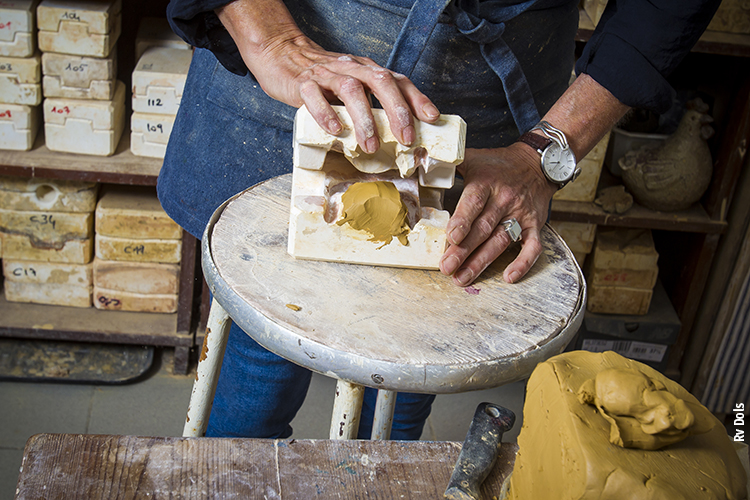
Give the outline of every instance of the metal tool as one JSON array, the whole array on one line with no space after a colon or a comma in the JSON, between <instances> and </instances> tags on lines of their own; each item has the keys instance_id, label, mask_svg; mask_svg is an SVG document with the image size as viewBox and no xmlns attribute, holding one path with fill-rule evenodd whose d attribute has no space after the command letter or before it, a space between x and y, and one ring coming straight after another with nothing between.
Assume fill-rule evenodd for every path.
<instances>
[{"instance_id":1,"label":"metal tool","mask_svg":"<svg viewBox=\"0 0 750 500\"><path fill-rule=\"evenodd\" d=\"M515 415L512 411L498 405L484 402L478 405L469 430L463 444L459 457L444 495L447 500L481 500L481 485L492 469L496 460L503 433L507 432L513 427L515 420Z\"/></svg>"}]
</instances>

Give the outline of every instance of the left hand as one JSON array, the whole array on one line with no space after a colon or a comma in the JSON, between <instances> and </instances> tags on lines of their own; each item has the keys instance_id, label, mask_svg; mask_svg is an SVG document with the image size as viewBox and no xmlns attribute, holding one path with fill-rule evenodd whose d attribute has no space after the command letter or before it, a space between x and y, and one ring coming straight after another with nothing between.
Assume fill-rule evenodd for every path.
<instances>
[{"instance_id":1,"label":"left hand","mask_svg":"<svg viewBox=\"0 0 750 500\"><path fill-rule=\"evenodd\" d=\"M464 188L454 214L449 221L446 229L449 245L440 262L440 271L447 275L452 275L455 284L464 287L470 285L512 242L501 222L516 217L522 229L521 251L514 261L508 265L503 274L503 279L509 283L517 282L529 271L541 253L540 231L547 219L549 202L557 187L548 181L541 170L539 156L531 147L521 143L516 143L506 148L488 149L467 149L464 162L457 169L464 179Z\"/></svg>"}]
</instances>

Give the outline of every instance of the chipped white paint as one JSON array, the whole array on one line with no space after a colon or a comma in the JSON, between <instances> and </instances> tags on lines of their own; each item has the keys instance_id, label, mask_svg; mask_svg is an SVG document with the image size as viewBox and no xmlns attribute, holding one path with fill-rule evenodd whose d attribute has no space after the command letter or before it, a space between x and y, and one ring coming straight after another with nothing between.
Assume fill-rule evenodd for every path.
<instances>
[{"instance_id":1,"label":"chipped white paint","mask_svg":"<svg viewBox=\"0 0 750 500\"><path fill-rule=\"evenodd\" d=\"M329 439L356 439L358 430L360 418L361 409L364 393L364 387L360 385L350 383L342 380L337 380L336 390L329 434Z\"/></svg>"}]
</instances>

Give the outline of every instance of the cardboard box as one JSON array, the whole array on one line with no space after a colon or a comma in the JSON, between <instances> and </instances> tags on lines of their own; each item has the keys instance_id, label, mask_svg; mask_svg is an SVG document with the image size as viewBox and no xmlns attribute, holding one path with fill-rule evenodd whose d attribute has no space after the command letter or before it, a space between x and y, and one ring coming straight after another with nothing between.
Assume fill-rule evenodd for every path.
<instances>
[{"instance_id":1,"label":"cardboard box","mask_svg":"<svg viewBox=\"0 0 750 500\"><path fill-rule=\"evenodd\" d=\"M60 98L49 98L44 101L45 137L47 147L53 151L108 156L114 153L119 143L125 124L125 85L118 80L114 98L110 101Z\"/></svg>"},{"instance_id":2,"label":"cardboard box","mask_svg":"<svg viewBox=\"0 0 750 500\"><path fill-rule=\"evenodd\" d=\"M44 211L61 212L93 212L96 205L98 189L98 183L64 180L56 180L30 177L0 176L0 208L10 210Z\"/></svg>"},{"instance_id":3,"label":"cardboard box","mask_svg":"<svg viewBox=\"0 0 750 500\"><path fill-rule=\"evenodd\" d=\"M658 343L627 340L617 337L588 332L583 326L577 336L575 342L575 348L592 352L614 351L624 356L641 362L663 372L666 368L669 355L670 345Z\"/></svg>"},{"instance_id":4,"label":"cardboard box","mask_svg":"<svg viewBox=\"0 0 750 500\"><path fill-rule=\"evenodd\" d=\"M96 233L100 236L134 239L170 239L179 240L182 236L182 229L166 213L162 208L154 189L149 187L117 186L109 189L103 194L97 205L96 212Z\"/></svg>"},{"instance_id":5,"label":"cardboard box","mask_svg":"<svg viewBox=\"0 0 750 500\"><path fill-rule=\"evenodd\" d=\"M138 113L133 113L131 120L131 150L134 155L141 156L159 158L164 158L168 141L173 127L175 116L171 115Z\"/></svg>"},{"instance_id":6,"label":"cardboard box","mask_svg":"<svg viewBox=\"0 0 750 500\"><path fill-rule=\"evenodd\" d=\"M38 54L29 58L0 57L0 99L3 103L34 106L38 105L42 100L41 69L40 57Z\"/></svg>"},{"instance_id":7,"label":"cardboard box","mask_svg":"<svg viewBox=\"0 0 750 500\"><path fill-rule=\"evenodd\" d=\"M3 0L0 10L0 56L6 56L23 58L32 56L36 49L36 29L35 22L36 8L39 0Z\"/></svg>"},{"instance_id":8,"label":"cardboard box","mask_svg":"<svg viewBox=\"0 0 750 500\"><path fill-rule=\"evenodd\" d=\"M132 86L133 90L132 103L133 112L143 113L177 115L188 71L192 58L192 51L161 47L152 47L143 53L132 75Z\"/></svg>"},{"instance_id":9,"label":"cardboard box","mask_svg":"<svg viewBox=\"0 0 750 500\"><path fill-rule=\"evenodd\" d=\"M93 264L74 264L16 260L4 259L3 264L3 273L5 280L21 283L71 285L81 287L91 287L93 283Z\"/></svg>"},{"instance_id":10,"label":"cardboard box","mask_svg":"<svg viewBox=\"0 0 750 500\"><path fill-rule=\"evenodd\" d=\"M23 151L27 151L32 148L39 128L40 120L40 110L38 106L34 106L10 104L0 104L0 149Z\"/></svg>"},{"instance_id":11,"label":"cardboard box","mask_svg":"<svg viewBox=\"0 0 750 500\"><path fill-rule=\"evenodd\" d=\"M110 261L105 261L95 257L93 266L94 278L94 283L99 289L128 292L147 295L174 295L179 293L179 287L180 265L174 264Z\"/></svg>"},{"instance_id":12,"label":"cardboard box","mask_svg":"<svg viewBox=\"0 0 750 500\"><path fill-rule=\"evenodd\" d=\"M39 47L41 51L85 56L108 57L119 37L121 30L121 0L43 0L37 8L38 36Z\"/></svg>"},{"instance_id":13,"label":"cardboard box","mask_svg":"<svg viewBox=\"0 0 750 500\"><path fill-rule=\"evenodd\" d=\"M80 99L113 100L116 88L116 59L114 51L109 57L105 58L86 57L74 55L51 53L44 53L42 57L43 85L44 96L48 98L54 97Z\"/></svg>"}]
</instances>

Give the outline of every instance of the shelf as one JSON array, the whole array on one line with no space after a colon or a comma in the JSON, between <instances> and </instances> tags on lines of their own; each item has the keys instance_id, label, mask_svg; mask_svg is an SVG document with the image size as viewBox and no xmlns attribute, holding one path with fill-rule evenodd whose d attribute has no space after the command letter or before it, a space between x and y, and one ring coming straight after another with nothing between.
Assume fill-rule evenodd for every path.
<instances>
[{"instance_id":1,"label":"shelf","mask_svg":"<svg viewBox=\"0 0 750 500\"><path fill-rule=\"evenodd\" d=\"M724 232L727 226L726 222L711 220L701 205L696 204L686 210L674 212L658 212L640 206L636 204L624 214L609 214L593 203L553 200L552 204L551 219L557 221L593 223L598 225L675 231L719 234Z\"/></svg>"},{"instance_id":2,"label":"shelf","mask_svg":"<svg viewBox=\"0 0 750 500\"><path fill-rule=\"evenodd\" d=\"M710 31L705 31L691 51L695 52L742 57L750 57L750 35L746 34L729 33ZM595 27L592 21L588 15L583 9L579 9L579 25L576 37L576 41L583 42L587 42L593 34Z\"/></svg>"},{"instance_id":3,"label":"shelf","mask_svg":"<svg viewBox=\"0 0 750 500\"><path fill-rule=\"evenodd\" d=\"M16 151L0 150L0 175L12 175L28 177L36 177L121 184L156 185L156 180L162 164L162 159L134 156L130 150L130 131L125 131L116 151L113 155L108 157L89 155L54 152L49 150L44 143L43 127L38 135L33 148L29 151Z\"/></svg>"},{"instance_id":4,"label":"shelf","mask_svg":"<svg viewBox=\"0 0 750 500\"><path fill-rule=\"evenodd\" d=\"M193 334L184 335L177 332L178 314L143 313L99 310L95 308L81 308L45 305L9 302L5 300L4 294L0 294L0 316L2 320L0 327L0 337L17 337L29 339L63 340L85 342L95 342L165 346L193 346Z\"/></svg>"}]
</instances>

